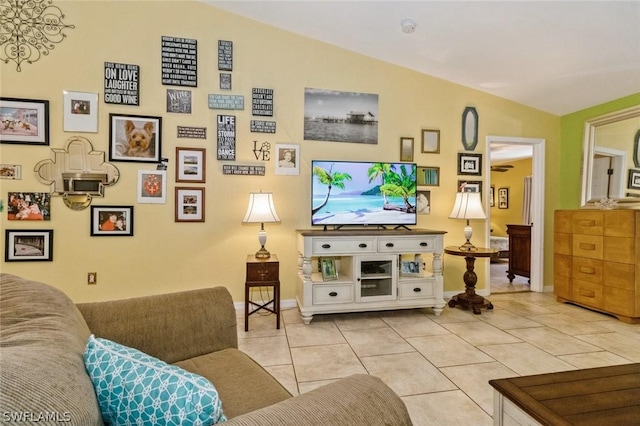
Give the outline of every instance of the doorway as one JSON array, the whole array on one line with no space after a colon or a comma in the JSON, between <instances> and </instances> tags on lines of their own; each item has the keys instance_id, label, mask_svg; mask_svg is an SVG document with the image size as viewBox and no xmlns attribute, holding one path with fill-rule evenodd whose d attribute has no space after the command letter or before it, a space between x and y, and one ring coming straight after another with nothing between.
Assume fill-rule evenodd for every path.
<instances>
[{"instance_id":1,"label":"doorway","mask_svg":"<svg viewBox=\"0 0 640 426\"><path fill-rule=\"evenodd\" d=\"M513 151L527 151L531 153L532 184L531 189L531 255L530 290L536 292L542 292L544 289L543 276L544 209L544 155L545 139L495 136L486 136L486 151L485 170L490 170L492 147L503 146L509 147ZM486 225L487 240L485 246L490 247L491 210L489 197L485 197L484 203L488 218ZM491 174L487 172L487 188L491 188ZM486 276L490 276L490 265L487 261ZM523 201L514 199L513 202L520 203Z\"/></svg>"}]
</instances>

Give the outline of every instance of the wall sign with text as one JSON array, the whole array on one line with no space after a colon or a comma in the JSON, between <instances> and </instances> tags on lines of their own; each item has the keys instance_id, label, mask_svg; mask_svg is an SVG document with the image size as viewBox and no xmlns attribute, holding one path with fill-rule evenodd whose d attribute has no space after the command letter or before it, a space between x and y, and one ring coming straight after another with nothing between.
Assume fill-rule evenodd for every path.
<instances>
[{"instance_id":1,"label":"wall sign with text","mask_svg":"<svg viewBox=\"0 0 640 426\"><path fill-rule=\"evenodd\" d=\"M229 115L217 115L217 160L236 160L236 127L235 116Z\"/></svg>"},{"instance_id":2,"label":"wall sign with text","mask_svg":"<svg viewBox=\"0 0 640 426\"><path fill-rule=\"evenodd\" d=\"M184 38L166 36L162 36L162 85L168 85L197 87L197 40Z\"/></svg>"},{"instance_id":3,"label":"wall sign with text","mask_svg":"<svg viewBox=\"0 0 640 426\"><path fill-rule=\"evenodd\" d=\"M219 40L218 43L218 70L223 71L233 71L233 41Z\"/></svg>"},{"instance_id":4,"label":"wall sign with text","mask_svg":"<svg viewBox=\"0 0 640 426\"><path fill-rule=\"evenodd\" d=\"M273 116L273 89L253 88L252 91L252 115L257 116Z\"/></svg>"},{"instance_id":5,"label":"wall sign with text","mask_svg":"<svg viewBox=\"0 0 640 426\"><path fill-rule=\"evenodd\" d=\"M140 69L138 65L106 62L104 64L104 102L110 104L135 105L139 105L139 75Z\"/></svg>"}]
</instances>

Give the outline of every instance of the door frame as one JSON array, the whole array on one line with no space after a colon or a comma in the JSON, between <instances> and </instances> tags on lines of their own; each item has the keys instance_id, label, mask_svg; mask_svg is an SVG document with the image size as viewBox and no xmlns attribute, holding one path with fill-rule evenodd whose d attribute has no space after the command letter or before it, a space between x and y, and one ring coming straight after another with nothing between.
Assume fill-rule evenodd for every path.
<instances>
[{"instance_id":1,"label":"door frame","mask_svg":"<svg viewBox=\"0 0 640 426\"><path fill-rule=\"evenodd\" d=\"M531 239L531 260L530 287L533 292L544 292L544 271L543 267L544 261L543 251L544 247L544 219L545 165L545 139L497 136L487 135L486 142L485 171L487 170L487 178L486 187L489 188L491 184L490 164L491 143L532 146L532 181L531 216L532 220ZM486 220L486 236L485 247L489 247L490 241L490 220ZM485 212L490 212L489 197L484 197ZM486 276L489 276L489 266L487 261Z\"/></svg>"}]
</instances>

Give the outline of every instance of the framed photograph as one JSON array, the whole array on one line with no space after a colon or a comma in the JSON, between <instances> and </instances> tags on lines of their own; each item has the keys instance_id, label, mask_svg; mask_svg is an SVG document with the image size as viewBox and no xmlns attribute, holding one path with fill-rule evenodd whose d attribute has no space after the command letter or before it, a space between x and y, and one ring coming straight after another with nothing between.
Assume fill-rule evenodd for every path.
<instances>
[{"instance_id":1,"label":"framed photograph","mask_svg":"<svg viewBox=\"0 0 640 426\"><path fill-rule=\"evenodd\" d=\"M91 132L96 133L98 130L98 93L75 92L63 91L63 130L70 132Z\"/></svg>"},{"instance_id":2,"label":"framed photograph","mask_svg":"<svg viewBox=\"0 0 640 426\"><path fill-rule=\"evenodd\" d=\"M458 175L474 175L481 176L482 158L482 154L478 154L458 153Z\"/></svg>"},{"instance_id":3,"label":"framed photograph","mask_svg":"<svg viewBox=\"0 0 640 426\"><path fill-rule=\"evenodd\" d=\"M7 220L36 221L51 220L51 197L50 193L36 192L9 192L7 206Z\"/></svg>"},{"instance_id":4,"label":"framed photograph","mask_svg":"<svg viewBox=\"0 0 640 426\"><path fill-rule=\"evenodd\" d=\"M401 261L401 275L406 276L419 276L420 274L420 265L418 262L412 261Z\"/></svg>"},{"instance_id":5,"label":"framed photograph","mask_svg":"<svg viewBox=\"0 0 640 426\"><path fill-rule=\"evenodd\" d=\"M176 147L176 182L206 183L206 149L202 148L192 148Z\"/></svg>"},{"instance_id":6,"label":"framed photograph","mask_svg":"<svg viewBox=\"0 0 640 426\"><path fill-rule=\"evenodd\" d=\"M474 181L458 180L458 191L461 192L482 192L482 181Z\"/></svg>"},{"instance_id":7,"label":"framed photograph","mask_svg":"<svg viewBox=\"0 0 640 426\"><path fill-rule=\"evenodd\" d=\"M434 167L418 166L417 173L417 186L440 186L440 167Z\"/></svg>"},{"instance_id":8,"label":"framed photograph","mask_svg":"<svg viewBox=\"0 0 640 426\"><path fill-rule=\"evenodd\" d=\"M90 235L93 236L133 236L133 206L91 206Z\"/></svg>"},{"instance_id":9,"label":"framed photograph","mask_svg":"<svg viewBox=\"0 0 640 426\"><path fill-rule=\"evenodd\" d=\"M0 164L0 179L18 180L22 179L21 169L21 165L7 164Z\"/></svg>"},{"instance_id":10,"label":"framed photograph","mask_svg":"<svg viewBox=\"0 0 640 426\"><path fill-rule=\"evenodd\" d=\"M137 199L138 203L155 203L162 204L166 203L167 181L167 174L166 170L138 170Z\"/></svg>"},{"instance_id":11,"label":"framed photograph","mask_svg":"<svg viewBox=\"0 0 640 426\"><path fill-rule=\"evenodd\" d=\"M337 280L337 274L335 260L333 257L323 257L319 259L323 281L328 281Z\"/></svg>"},{"instance_id":12,"label":"framed photograph","mask_svg":"<svg viewBox=\"0 0 640 426\"><path fill-rule=\"evenodd\" d=\"M414 147L414 138L406 137L400 137L400 161L405 162L412 162L414 157L413 153Z\"/></svg>"},{"instance_id":13,"label":"framed photograph","mask_svg":"<svg viewBox=\"0 0 640 426\"><path fill-rule=\"evenodd\" d=\"M295 144L276 144L275 148L276 150L276 157L277 161L275 169L275 174L280 175L299 175L300 149L299 145Z\"/></svg>"},{"instance_id":14,"label":"framed photograph","mask_svg":"<svg viewBox=\"0 0 640 426\"><path fill-rule=\"evenodd\" d=\"M629 169L628 188L628 189L639 190L640 190L640 169Z\"/></svg>"},{"instance_id":15,"label":"framed photograph","mask_svg":"<svg viewBox=\"0 0 640 426\"><path fill-rule=\"evenodd\" d=\"M197 188L175 187L175 222L205 222L205 188Z\"/></svg>"},{"instance_id":16,"label":"framed photograph","mask_svg":"<svg viewBox=\"0 0 640 426\"><path fill-rule=\"evenodd\" d=\"M24 261L53 261L53 230L23 230L7 229L5 241L5 262Z\"/></svg>"},{"instance_id":17,"label":"framed photograph","mask_svg":"<svg viewBox=\"0 0 640 426\"><path fill-rule=\"evenodd\" d=\"M110 129L109 160L114 161L144 162L151 163L157 163L161 161L161 129L162 117L130 115L110 114Z\"/></svg>"},{"instance_id":18,"label":"framed photograph","mask_svg":"<svg viewBox=\"0 0 640 426\"><path fill-rule=\"evenodd\" d=\"M422 129L422 140L421 153L440 153L440 130Z\"/></svg>"},{"instance_id":19,"label":"framed photograph","mask_svg":"<svg viewBox=\"0 0 640 426\"><path fill-rule=\"evenodd\" d=\"M495 187L494 186L490 186L489 193L489 197L490 207L494 207L495 205L495 198L494 191Z\"/></svg>"},{"instance_id":20,"label":"framed photograph","mask_svg":"<svg viewBox=\"0 0 640 426\"><path fill-rule=\"evenodd\" d=\"M34 145L49 145L49 100L39 100L12 98L0 97L0 143L10 143Z\"/></svg>"},{"instance_id":21,"label":"framed photograph","mask_svg":"<svg viewBox=\"0 0 640 426\"><path fill-rule=\"evenodd\" d=\"M425 215L430 214L431 198L431 191L425 190L417 190L417 196L416 194L417 204L417 213L420 215Z\"/></svg>"},{"instance_id":22,"label":"framed photograph","mask_svg":"<svg viewBox=\"0 0 640 426\"><path fill-rule=\"evenodd\" d=\"M505 187L506 188L498 188L498 208L501 209L508 209L509 207L509 189Z\"/></svg>"}]
</instances>

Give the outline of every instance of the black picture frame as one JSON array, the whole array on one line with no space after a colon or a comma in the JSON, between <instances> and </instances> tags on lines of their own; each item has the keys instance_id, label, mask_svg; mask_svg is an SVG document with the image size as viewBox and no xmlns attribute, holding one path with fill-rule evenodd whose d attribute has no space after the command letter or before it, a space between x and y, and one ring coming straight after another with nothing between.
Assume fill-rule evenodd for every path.
<instances>
[{"instance_id":1,"label":"black picture frame","mask_svg":"<svg viewBox=\"0 0 640 426\"><path fill-rule=\"evenodd\" d=\"M53 261L53 230L47 229L7 229L5 232L5 262L32 261Z\"/></svg>"},{"instance_id":2,"label":"black picture frame","mask_svg":"<svg viewBox=\"0 0 640 426\"><path fill-rule=\"evenodd\" d=\"M134 206L122 206L100 205L92 206L91 207L90 236L134 236Z\"/></svg>"},{"instance_id":3,"label":"black picture frame","mask_svg":"<svg viewBox=\"0 0 640 426\"><path fill-rule=\"evenodd\" d=\"M498 208L501 209L508 209L509 207L509 188L503 187L499 188L498 189Z\"/></svg>"},{"instance_id":4,"label":"black picture frame","mask_svg":"<svg viewBox=\"0 0 640 426\"><path fill-rule=\"evenodd\" d=\"M628 185L628 189L635 190L640 190L640 169L629 169Z\"/></svg>"},{"instance_id":5,"label":"black picture frame","mask_svg":"<svg viewBox=\"0 0 640 426\"><path fill-rule=\"evenodd\" d=\"M460 180L458 180L458 192L477 192L482 193L482 181Z\"/></svg>"},{"instance_id":6,"label":"black picture frame","mask_svg":"<svg viewBox=\"0 0 640 426\"><path fill-rule=\"evenodd\" d=\"M158 116L128 115L111 113L109 116L109 161L135 162L148 163L160 163L162 156L162 117Z\"/></svg>"},{"instance_id":7,"label":"black picture frame","mask_svg":"<svg viewBox=\"0 0 640 426\"><path fill-rule=\"evenodd\" d=\"M465 175L482 176L482 154L458 153L458 175Z\"/></svg>"},{"instance_id":8,"label":"black picture frame","mask_svg":"<svg viewBox=\"0 0 640 426\"><path fill-rule=\"evenodd\" d=\"M45 146L49 145L49 100L0 97L0 143Z\"/></svg>"}]
</instances>

